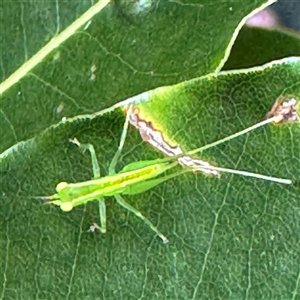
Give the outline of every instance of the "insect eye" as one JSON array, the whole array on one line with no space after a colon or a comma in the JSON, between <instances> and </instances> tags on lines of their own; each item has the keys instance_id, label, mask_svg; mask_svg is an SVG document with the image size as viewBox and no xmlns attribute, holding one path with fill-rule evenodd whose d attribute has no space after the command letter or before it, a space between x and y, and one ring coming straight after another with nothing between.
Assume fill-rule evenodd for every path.
<instances>
[{"instance_id":1,"label":"insect eye","mask_svg":"<svg viewBox=\"0 0 300 300\"><path fill-rule=\"evenodd\" d=\"M67 185L68 187L68 183L66 182L61 182L57 185L56 190L58 192L59 192L65 188Z\"/></svg>"},{"instance_id":2,"label":"insect eye","mask_svg":"<svg viewBox=\"0 0 300 300\"><path fill-rule=\"evenodd\" d=\"M73 206L71 202L64 202L66 203L62 203L60 206L61 210L65 212L71 211L73 207Z\"/></svg>"}]
</instances>

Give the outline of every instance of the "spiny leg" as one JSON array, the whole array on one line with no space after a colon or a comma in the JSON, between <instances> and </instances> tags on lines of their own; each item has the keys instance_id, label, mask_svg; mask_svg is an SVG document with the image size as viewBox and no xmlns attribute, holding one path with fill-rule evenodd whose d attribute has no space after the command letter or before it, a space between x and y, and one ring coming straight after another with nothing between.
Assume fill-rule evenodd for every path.
<instances>
[{"instance_id":1,"label":"spiny leg","mask_svg":"<svg viewBox=\"0 0 300 300\"><path fill-rule=\"evenodd\" d=\"M82 144L76 139L70 140L72 143L76 144L79 148L83 150L83 152L87 150L90 152L91 160L92 161L93 177L95 179L100 178L100 169L95 150L93 145L91 144ZM88 231L94 232L97 228L98 229L103 233L107 232L106 231L106 208L104 200L104 198L102 197L98 199L99 203L99 208L100 222L101 226L95 223L91 225Z\"/></svg>"},{"instance_id":2,"label":"spiny leg","mask_svg":"<svg viewBox=\"0 0 300 300\"><path fill-rule=\"evenodd\" d=\"M95 179L100 178L100 168L97 159L95 150L93 145L91 144L83 144L79 142L75 137L74 139L70 139L70 143L71 142L76 145L81 149L83 153L87 150L90 152L91 159L92 163L93 173L93 178Z\"/></svg>"},{"instance_id":3,"label":"spiny leg","mask_svg":"<svg viewBox=\"0 0 300 300\"><path fill-rule=\"evenodd\" d=\"M117 150L110 164L109 169L109 175L112 175L116 173L115 170L116 165L118 161L122 151L126 137L129 123L129 118L132 111L132 106L129 106L129 108L127 112L121 136L119 145Z\"/></svg>"},{"instance_id":4,"label":"spiny leg","mask_svg":"<svg viewBox=\"0 0 300 300\"><path fill-rule=\"evenodd\" d=\"M157 228L153 223L144 216L136 209L125 201L120 195L116 195L114 196L117 202L126 209L133 213L142 220L163 240L163 243L168 243L169 241Z\"/></svg>"}]
</instances>

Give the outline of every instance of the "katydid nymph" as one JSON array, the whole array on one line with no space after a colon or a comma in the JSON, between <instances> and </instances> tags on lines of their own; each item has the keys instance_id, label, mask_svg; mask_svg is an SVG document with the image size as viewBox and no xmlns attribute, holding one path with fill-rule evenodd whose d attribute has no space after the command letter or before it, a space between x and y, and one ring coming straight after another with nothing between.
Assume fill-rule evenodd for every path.
<instances>
[{"instance_id":1,"label":"katydid nymph","mask_svg":"<svg viewBox=\"0 0 300 300\"><path fill-rule=\"evenodd\" d=\"M210 165L203 166L201 165L187 167L183 166L179 171L169 172L163 176L159 176L169 170L174 168L180 164L179 158L184 156L191 155L222 143L271 122L278 122L278 116L266 120L223 139L213 143L171 158L159 159L148 161L139 161L131 163L125 166L120 172L116 173L115 168L121 153L126 138L131 110L131 105L127 111L119 146L110 164L108 176L100 177L100 170L93 144L81 144L77 139L69 140L79 146L83 151L87 150L90 152L93 171L93 179L84 182L72 183L61 182L57 185L55 194L47 197L39 197L50 203L60 207L62 211L66 212L71 210L75 207L85 204L91 201L98 201L99 205L100 225L94 224L91 226L89 231L93 231L98 228L102 233L106 233L106 212L105 197L113 196L120 205L137 216L142 220L162 239L163 243L167 243L168 239L156 227L153 223L149 220L138 210L129 204L123 199L122 195L133 195L142 193L168 180L186 172L196 172L200 171L211 170L218 173L224 172L259 178L285 184L292 184L291 180L271 177L248 172L214 167Z\"/></svg>"}]
</instances>

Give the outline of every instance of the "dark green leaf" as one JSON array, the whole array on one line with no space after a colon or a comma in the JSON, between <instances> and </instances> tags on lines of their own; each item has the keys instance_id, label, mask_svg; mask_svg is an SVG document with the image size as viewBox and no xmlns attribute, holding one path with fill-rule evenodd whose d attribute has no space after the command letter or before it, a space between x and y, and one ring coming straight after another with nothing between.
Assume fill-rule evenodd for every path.
<instances>
[{"instance_id":1,"label":"dark green leaf","mask_svg":"<svg viewBox=\"0 0 300 300\"><path fill-rule=\"evenodd\" d=\"M90 159L87 153L83 154L68 139L75 136L82 142L91 142L95 145L103 174L107 173L108 165L117 147L124 119L118 110L98 117L91 116L74 118L51 127L33 139L18 145L2 155L1 165L3 190L1 205L3 237L1 257L6 258L4 262L5 286L4 294L6 298L15 298L16 281L21 283L17 290L23 297L52 298L99 298L196 299L229 298L268 299L292 299L298 293L299 263L299 187L281 185L260 180L223 174L220 179L191 174L182 175L140 195L125 198L155 223L171 242L165 246L144 223L115 203L112 197L107 199L108 223L108 234L94 234L85 232L93 222L98 222L98 203L92 203L65 213L54 207L42 204L30 196L46 196L54 193L55 185L61 181L75 182L92 178ZM167 118L164 113L158 123L177 133L174 138L190 149L214 141L260 121L271 108L278 96L294 95L298 100L300 96L300 86L298 82L299 60L291 59L268 65L262 69L203 77L172 87L160 94L161 104L156 104L154 113L168 110ZM278 125L270 124L249 134L230 141L203 153L202 157L220 166L246 170L299 181L299 146L300 130L299 123ZM137 131L131 127L118 169L130 162L162 156L141 140ZM152 100L143 104L147 105L160 99L153 96Z\"/></svg>"},{"instance_id":2,"label":"dark green leaf","mask_svg":"<svg viewBox=\"0 0 300 300\"><path fill-rule=\"evenodd\" d=\"M216 165L292 179L296 185L285 186L260 180L223 174L220 179L196 174L186 174L165 182L144 194L123 197L152 221L171 241L166 245L141 221L118 205L112 197L107 199L107 234L86 232L93 222L99 222L98 204L94 203L78 207L68 214L33 197L52 195L60 181L77 182L92 178L90 156L68 141L75 136L82 142L91 142L95 146L103 175L107 174L109 164L118 146L124 120L124 112L107 108L131 96L161 86L187 82L166 88L162 94L143 104L143 112L173 140L189 150L226 136L262 120L279 96L300 98L299 75L299 60L289 59L257 69L236 71L215 75L209 74L222 68L244 16L268 1L254 0L216 2L203 0L159 0L115 0L93 17L89 28L82 28L52 52L16 84L1 91L1 148L0 163L1 185L0 204L1 224L0 235L2 239L0 250L1 264L0 299L151 299L297 299L299 292L299 213L300 151L298 142L300 137L299 123L267 126L198 155ZM0 26L2 55L0 75L3 81L18 73L18 68L89 8L91 1L47 1L3 2L1 16L4 26ZM137 130L131 126L117 171L129 163L164 157L142 140ZM277 39L270 30L260 41L266 39L270 49L278 49L273 55L258 57L260 51L248 51L251 55L243 55L245 46L235 51L231 65L240 68L295 54L275 47ZM297 50L295 37L288 47Z\"/></svg>"},{"instance_id":3,"label":"dark green leaf","mask_svg":"<svg viewBox=\"0 0 300 300\"><path fill-rule=\"evenodd\" d=\"M238 69L257 66L278 59L291 56L300 56L300 38L299 34L287 31L277 29L273 30L255 27L250 27L244 26L240 32L231 51L230 57L223 68L225 70Z\"/></svg>"}]
</instances>

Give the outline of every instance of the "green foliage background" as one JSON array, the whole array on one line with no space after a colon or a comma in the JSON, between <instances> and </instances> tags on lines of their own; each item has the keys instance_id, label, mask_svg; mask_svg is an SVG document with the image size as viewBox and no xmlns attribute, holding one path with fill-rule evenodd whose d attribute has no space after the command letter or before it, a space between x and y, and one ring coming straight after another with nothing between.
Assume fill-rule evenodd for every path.
<instances>
[{"instance_id":1,"label":"green foliage background","mask_svg":"<svg viewBox=\"0 0 300 300\"><path fill-rule=\"evenodd\" d=\"M170 87L171 92L148 102L150 114L159 113L163 125L172 137L191 149L217 140L262 120L279 96L300 97L300 61L289 56L300 56L299 36L285 31L244 28L230 51L243 18L267 1L128 1L118 0L111 3L93 18L89 27L78 31L17 83L1 93L1 209L1 265L0 290L1 299L282 299L296 299L300 297L299 282L300 274L299 227L300 213L299 186L284 186L264 181L224 175L219 179L187 174L165 183L148 192L126 199L156 224L171 242L165 246L143 222L117 205L112 198L107 200L108 230L106 235L86 233L90 224L98 219L97 203L91 203L65 214L56 207L43 205L31 196L52 195L57 183L64 180L74 182L92 178L90 158L67 141L75 136L81 141L92 142L95 146L103 175L107 173L108 165L117 148L125 116L119 108L106 113L105 109L129 97L154 88L186 81L186 84ZM54 36L67 27L91 6L88 1L34 1L30 2L3 2L1 9L5 26L1 26L1 80L5 80ZM299 123L278 126L270 125L206 152L200 156L218 165L287 178L300 182ZM142 141L137 130L131 127L118 168L135 160L152 159L163 156ZM260 67L255 67L280 58L286 59ZM210 74L221 69L233 71ZM249 70L240 70L244 67L254 67ZM61 122L62 117L70 118L65 122Z\"/></svg>"}]
</instances>

